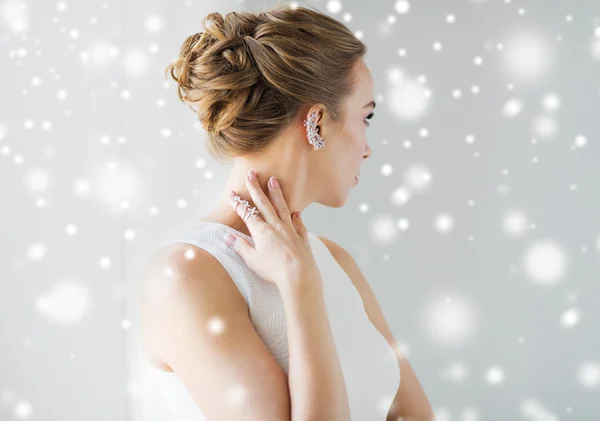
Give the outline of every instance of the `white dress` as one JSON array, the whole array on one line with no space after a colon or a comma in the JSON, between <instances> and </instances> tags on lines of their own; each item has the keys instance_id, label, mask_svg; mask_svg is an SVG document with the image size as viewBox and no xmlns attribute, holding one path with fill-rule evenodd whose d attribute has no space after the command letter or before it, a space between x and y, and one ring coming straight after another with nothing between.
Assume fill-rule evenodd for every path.
<instances>
[{"instance_id":1,"label":"white dress","mask_svg":"<svg viewBox=\"0 0 600 421\"><path fill-rule=\"evenodd\" d=\"M334 340L347 388L352 421L384 421L400 384L400 373L395 353L387 341L371 323L364 309L360 295L347 275L331 254L325 244L314 234L309 232L309 239L312 251L322 276L325 302ZM223 241L224 234L232 233L245 238L253 244L253 238L224 224L200 221L181 237L177 242L192 244L206 250L216 257L230 275L248 304L251 320L257 332L285 372L288 373L288 352L286 326L283 306L277 286L258 277L248 267L240 256ZM146 385L141 421L208 421L192 399L176 373L161 371L145 361L143 378Z\"/></svg>"}]
</instances>

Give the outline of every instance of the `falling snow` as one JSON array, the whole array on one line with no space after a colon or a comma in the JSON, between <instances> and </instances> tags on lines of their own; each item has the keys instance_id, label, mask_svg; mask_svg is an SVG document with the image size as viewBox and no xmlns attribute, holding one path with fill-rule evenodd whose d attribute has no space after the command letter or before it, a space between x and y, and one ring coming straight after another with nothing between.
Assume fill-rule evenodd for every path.
<instances>
[{"instance_id":1,"label":"falling snow","mask_svg":"<svg viewBox=\"0 0 600 421\"><path fill-rule=\"evenodd\" d=\"M599 183L600 11L592 1L555 2L552 6L514 0L469 0L459 3L397 0L376 5L348 0L323 0L312 5L344 23L368 46L378 115L365 132L373 153L362 165L361 182L347 195L347 206L324 218L317 206L305 217L310 231L347 236L349 249L363 269L398 342L391 356L409 359L430 397L438 421L472 421L518 419L529 421L584 420L588 410L599 414L600 362L597 328L600 267ZM133 301L143 264L157 247L194 221L214 204L228 173L205 150L206 132L194 114L177 100L175 83L164 80L163 68L176 56L183 37L200 31L200 17L226 4L188 0L171 6L169 12L141 2L61 1L39 5L27 0L1 0L0 5L0 53L4 107L0 111L0 177L3 189L3 318L9 325L3 345L10 357L0 390L0 419L47 419L49 407L65 420L91 416L76 402L90 391L78 386L96 378L93 399L111 403L148 394L148 378L122 370L138 326ZM243 384L231 383L223 391L229 405L244 405L251 394ZM215 313L204 327L215 339L230 333L226 317ZM124 404L98 411L98 419L128 420ZM65 387L23 383L22 378L54 379L59 371L64 377ZM180 266L162 267L163 281L172 283L180 276ZM383 420L394 396L383 395L376 404ZM191 262L198 256L190 247L183 254ZM332 136L329 144L351 142ZM237 11L252 5L234 1ZM179 326L174 334L186 335L186 326Z\"/></svg>"}]
</instances>

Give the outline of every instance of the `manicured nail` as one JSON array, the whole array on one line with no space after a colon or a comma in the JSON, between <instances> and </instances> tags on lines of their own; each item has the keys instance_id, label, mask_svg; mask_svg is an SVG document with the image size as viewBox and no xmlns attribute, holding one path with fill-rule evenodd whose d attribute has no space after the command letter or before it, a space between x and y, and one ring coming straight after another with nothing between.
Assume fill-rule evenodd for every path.
<instances>
[{"instance_id":1,"label":"manicured nail","mask_svg":"<svg viewBox=\"0 0 600 421\"><path fill-rule=\"evenodd\" d=\"M279 184L277 180L273 175L269 180L270 185L274 188L278 188L279 186Z\"/></svg>"},{"instance_id":2,"label":"manicured nail","mask_svg":"<svg viewBox=\"0 0 600 421\"><path fill-rule=\"evenodd\" d=\"M253 181L256 181L257 179L256 174L253 170L249 170L248 173L248 178Z\"/></svg>"},{"instance_id":3,"label":"manicured nail","mask_svg":"<svg viewBox=\"0 0 600 421\"><path fill-rule=\"evenodd\" d=\"M224 240L230 247L235 242L236 238L235 236L231 234L228 234L224 236Z\"/></svg>"}]
</instances>

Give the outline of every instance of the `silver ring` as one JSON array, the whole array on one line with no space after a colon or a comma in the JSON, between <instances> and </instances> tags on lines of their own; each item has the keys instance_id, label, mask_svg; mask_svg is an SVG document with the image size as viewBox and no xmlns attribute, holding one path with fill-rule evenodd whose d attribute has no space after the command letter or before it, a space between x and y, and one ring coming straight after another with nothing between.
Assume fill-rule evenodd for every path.
<instances>
[{"instance_id":1,"label":"silver ring","mask_svg":"<svg viewBox=\"0 0 600 421\"><path fill-rule=\"evenodd\" d=\"M235 195L233 199L236 203L236 205L234 209L237 214L237 208L238 204L242 203L242 205L246 207L248 206L248 202L244 200L243 201L239 195Z\"/></svg>"},{"instance_id":2,"label":"silver ring","mask_svg":"<svg viewBox=\"0 0 600 421\"><path fill-rule=\"evenodd\" d=\"M248 217L252 217L256 219L259 214L259 211L255 208L257 207L252 207L249 213L247 215L246 212L247 212L249 208L249 204L247 200L243 199L238 195L235 195L233 200L236 201L235 211L237 214L237 206L241 203L244 207L244 212L242 217L245 222L247 222Z\"/></svg>"},{"instance_id":3,"label":"silver ring","mask_svg":"<svg viewBox=\"0 0 600 421\"><path fill-rule=\"evenodd\" d=\"M244 211L244 221L247 222L248 218L252 217L252 218L256 219L258 217L259 211L255 208L257 207L252 207L246 218L246 215Z\"/></svg>"}]
</instances>

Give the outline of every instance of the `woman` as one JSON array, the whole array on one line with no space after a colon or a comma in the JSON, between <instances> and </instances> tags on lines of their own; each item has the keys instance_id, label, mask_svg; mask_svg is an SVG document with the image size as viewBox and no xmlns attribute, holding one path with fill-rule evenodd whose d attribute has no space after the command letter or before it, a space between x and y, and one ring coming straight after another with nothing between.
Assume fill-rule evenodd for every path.
<instances>
[{"instance_id":1,"label":"woman","mask_svg":"<svg viewBox=\"0 0 600 421\"><path fill-rule=\"evenodd\" d=\"M203 22L206 31L190 36L184 41L178 59L166 68L177 82L179 98L193 107L209 136L208 150L218 159L231 158L235 164L219 203L177 242L161 248L152 259L143 294L142 322L144 351L154 367L177 377L178 386L162 388L164 394L180 399L174 407L177 419L271 421L384 421L433 419L432 409L411 367L401 353L372 292L352 257L336 243L308 232L298 214L313 202L336 208L344 204L350 189L357 183L361 162L371 154L366 137L367 120L373 117L373 79L363 59L367 49L344 24L311 9L279 7L264 13L209 14Z\"/></svg>"}]
</instances>

